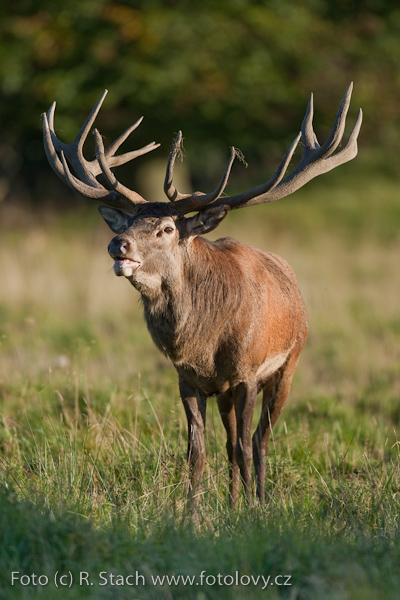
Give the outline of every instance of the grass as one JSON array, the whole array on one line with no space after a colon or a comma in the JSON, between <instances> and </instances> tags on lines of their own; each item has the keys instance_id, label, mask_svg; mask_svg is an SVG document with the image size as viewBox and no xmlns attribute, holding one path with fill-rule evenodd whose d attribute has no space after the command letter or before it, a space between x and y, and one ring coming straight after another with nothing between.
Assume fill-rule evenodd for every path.
<instances>
[{"instance_id":1,"label":"grass","mask_svg":"<svg viewBox=\"0 0 400 600\"><path fill-rule=\"evenodd\" d=\"M91 214L47 216L42 222L29 215L17 229L4 218L0 239L0 534L0 598L137 598L280 598L314 600L397 598L400 583L399 520L400 325L398 259L400 252L400 197L398 182L391 173L371 170L351 176L350 167L342 167L341 177L328 176L283 202L230 214L218 232L279 253L295 268L310 314L310 337L299 364L289 401L275 429L268 460L268 487L266 508L240 506L232 513L227 505L227 469L224 437L214 399L208 401L207 460L198 529L184 516L187 481L185 460L186 426L173 369L153 346L144 324L136 292L126 282L115 278L105 249L111 235ZM11 573L48 576L48 585L11 585ZM151 579L159 575L197 577L193 583L159 586ZM61 592L54 585L55 573L73 575L73 586ZM78 585L81 572L88 572L93 585ZM278 575L290 575L290 585L276 585L286 581ZM107 585L100 585L102 572L108 573Z\"/></svg>"}]
</instances>

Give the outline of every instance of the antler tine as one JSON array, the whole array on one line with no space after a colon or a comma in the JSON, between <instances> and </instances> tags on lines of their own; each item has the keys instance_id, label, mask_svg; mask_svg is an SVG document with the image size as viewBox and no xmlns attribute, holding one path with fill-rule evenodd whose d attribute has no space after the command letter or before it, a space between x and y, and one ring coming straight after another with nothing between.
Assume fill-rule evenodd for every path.
<instances>
[{"instance_id":1,"label":"antler tine","mask_svg":"<svg viewBox=\"0 0 400 600\"><path fill-rule=\"evenodd\" d=\"M106 88L93 108L85 122L78 133L74 141L71 145L71 147L76 147L80 153L82 153L82 149L85 141L90 130L91 129L103 103L108 91Z\"/></svg>"},{"instance_id":2,"label":"antler tine","mask_svg":"<svg viewBox=\"0 0 400 600\"><path fill-rule=\"evenodd\" d=\"M96 128L93 133L94 133L96 149L96 155L105 178L109 186L113 188L117 192L130 201L135 204L142 203L146 203L145 199L135 192L126 187L118 181L108 165L104 150L104 146L102 138L98 130Z\"/></svg>"},{"instance_id":3,"label":"antler tine","mask_svg":"<svg viewBox=\"0 0 400 600\"><path fill-rule=\"evenodd\" d=\"M328 167L324 172L331 170L336 167L355 158L358 152L357 140L362 123L363 113L360 107L357 118L351 133L345 145L342 150L338 153L334 155L329 157Z\"/></svg>"},{"instance_id":4,"label":"antler tine","mask_svg":"<svg viewBox=\"0 0 400 600\"><path fill-rule=\"evenodd\" d=\"M49 163L52 168L59 177L67 183L70 183L65 180L65 175L63 166L57 154L55 144L58 140L52 135L52 131L50 129L49 122L52 117L52 113L54 116L55 101L50 108L48 115L46 113L42 113L44 146L46 155ZM63 150L57 143L57 148L61 151ZM51 112L53 108L53 113Z\"/></svg>"},{"instance_id":5,"label":"antler tine","mask_svg":"<svg viewBox=\"0 0 400 600\"><path fill-rule=\"evenodd\" d=\"M313 117L314 113L313 100L313 93L311 93L310 96L305 116L302 123L301 129L303 148L304 148L303 152L305 153L309 150L313 150L319 147L319 144L317 138L313 129Z\"/></svg>"},{"instance_id":6,"label":"antler tine","mask_svg":"<svg viewBox=\"0 0 400 600\"><path fill-rule=\"evenodd\" d=\"M164 182L164 191L168 199L173 203L177 202L176 201L190 196L190 194L182 194L177 191L173 183L173 174L175 163L177 157L181 152L183 138L182 131L179 131L175 139L174 139L172 147L167 165L166 174Z\"/></svg>"},{"instance_id":7,"label":"antler tine","mask_svg":"<svg viewBox=\"0 0 400 600\"><path fill-rule=\"evenodd\" d=\"M153 141L140 149L123 154L118 156L114 156L116 152L122 144L129 136L141 123L143 121L143 117L141 117L108 147L104 154L108 162L110 167L119 166L153 150L159 147L161 145Z\"/></svg>"},{"instance_id":8,"label":"antler tine","mask_svg":"<svg viewBox=\"0 0 400 600\"><path fill-rule=\"evenodd\" d=\"M111 167L121 165L160 146L154 142L136 150L115 157L115 153L128 136L140 125L142 118L129 128L105 151L100 135L97 131L97 145L96 149L98 157L91 161L87 161L83 155L83 145L107 94L106 89L96 103L74 140L68 144L60 141L55 134L54 119L56 103L52 104L47 115L43 112L43 131L45 151L50 164L59 177L71 187L88 197L100 200L112 207L122 208L128 212L132 212L134 205L145 201L140 195L119 183L111 172ZM96 179L102 172L105 176L107 183L112 189L107 189ZM71 173L68 163L73 167L75 175ZM60 153L61 159L56 153Z\"/></svg>"},{"instance_id":9,"label":"antler tine","mask_svg":"<svg viewBox=\"0 0 400 600\"><path fill-rule=\"evenodd\" d=\"M112 143L111 143L106 152L106 156L110 155L111 157L117 151L122 144L129 136L133 131L137 129L142 122L144 118L142 115L135 123L128 128Z\"/></svg>"},{"instance_id":10,"label":"antler tine","mask_svg":"<svg viewBox=\"0 0 400 600\"><path fill-rule=\"evenodd\" d=\"M332 155L341 142L345 127L345 120L349 108L352 89L351 83L339 108L332 131L326 142L321 146L319 145L312 126L313 110L313 96L311 95L301 129L301 134L297 137L272 178L264 184L237 195L217 199L208 206L212 207L224 205L232 209L274 201L282 198L294 192L316 176L327 172L339 165L349 161L357 155L357 139L362 121L362 112L360 108L355 125L344 148L339 152ZM301 135L303 145L303 154L297 168L283 180L284 175Z\"/></svg>"},{"instance_id":11,"label":"antler tine","mask_svg":"<svg viewBox=\"0 0 400 600\"><path fill-rule=\"evenodd\" d=\"M191 212L199 210L204 206L219 198L223 192L227 184L231 170L232 165L237 154L236 148L232 147L229 159L226 166L222 177L218 185L213 192L206 194L200 192L196 192L192 194L182 194L178 192L173 183L173 172L176 158L181 150L183 137L181 131L179 131L174 141L167 166L164 188L165 193L171 202L181 214L185 214Z\"/></svg>"},{"instance_id":12,"label":"antler tine","mask_svg":"<svg viewBox=\"0 0 400 600\"><path fill-rule=\"evenodd\" d=\"M338 147L342 139L345 129L346 118L350 104L353 87L353 82L351 82L341 103L330 135L325 143L321 146L321 151L325 158L328 158Z\"/></svg>"}]
</instances>

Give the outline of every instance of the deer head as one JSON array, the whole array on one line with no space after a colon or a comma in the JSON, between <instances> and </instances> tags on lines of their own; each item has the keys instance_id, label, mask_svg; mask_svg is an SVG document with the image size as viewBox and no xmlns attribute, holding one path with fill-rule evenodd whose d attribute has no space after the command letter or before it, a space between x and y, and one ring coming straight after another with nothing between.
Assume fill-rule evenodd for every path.
<instances>
[{"instance_id":1,"label":"deer head","mask_svg":"<svg viewBox=\"0 0 400 600\"><path fill-rule=\"evenodd\" d=\"M178 192L173 183L173 174L176 158L180 151L183 139L180 130L174 142L167 166L164 188L169 203L155 203L147 201L136 192L126 187L117 180L111 169L158 148L159 144L153 142L135 151L116 156L117 149L140 124L142 117L105 150L100 133L95 129L96 158L88 162L83 155L83 145L105 98L107 90L101 96L73 142L67 145L57 138L54 128L55 102L43 117L44 142L46 154L53 169L64 182L84 195L102 202L105 206L99 206L100 213L113 231L119 235L109 244L109 253L115 260L115 273L129 278L136 287L141 287L137 279L148 273L152 282L162 276L163 270L170 271L178 246L187 243L195 236L210 232L216 228L230 210L278 200L294 192L311 179L336 167L354 158L357 153L357 139L362 119L361 108L353 130L346 144L342 150L334 154L342 140L352 89L351 83L342 101L331 133L326 142L320 147L313 129L313 98L311 94L301 129L272 177L265 183L235 196L222 196L237 152L233 147L223 175L214 192L185 194ZM284 177L300 139L303 146L303 153L298 165L292 173ZM107 187L103 186L97 178L102 173ZM184 215L193 212L197 213L189 218Z\"/></svg>"}]
</instances>

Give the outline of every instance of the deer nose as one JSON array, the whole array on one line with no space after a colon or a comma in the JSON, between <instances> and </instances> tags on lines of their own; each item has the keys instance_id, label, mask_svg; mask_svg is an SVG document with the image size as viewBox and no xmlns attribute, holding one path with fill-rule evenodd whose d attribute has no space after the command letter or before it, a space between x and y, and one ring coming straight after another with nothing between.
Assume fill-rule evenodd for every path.
<instances>
[{"instance_id":1,"label":"deer nose","mask_svg":"<svg viewBox=\"0 0 400 600\"><path fill-rule=\"evenodd\" d=\"M120 251L124 254L128 253L129 252L131 248L131 244L130 243L126 241L120 245Z\"/></svg>"},{"instance_id":2,"label":"deer nose","mask_svg":"<svg viewBox=\"0 0 400 600\"><path fill-rule=\"evenodd\" d=\"M116 258L126 254L130 252L131 248L131 243L128 241L122 241L115 238L110 242L108 248L108 252L112 258Z\"/></svg>"}]
</instances>

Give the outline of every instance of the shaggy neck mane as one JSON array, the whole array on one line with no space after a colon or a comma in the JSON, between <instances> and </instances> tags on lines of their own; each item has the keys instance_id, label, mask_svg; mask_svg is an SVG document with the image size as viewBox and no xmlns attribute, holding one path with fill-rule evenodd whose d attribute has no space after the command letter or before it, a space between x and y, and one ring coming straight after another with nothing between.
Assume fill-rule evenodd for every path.
<instances>
[{"instance_id":1,"label":"shaggy neck mane","mask_svg":"<svg viewBox=\"0 0 400 600\"><path fill-rule=\"evenodd\" d=\"M166 283L162 288L162 293L155 298L150 299L143 296L144 313L149 331L160 350L174 361L179 361L181 356L194 352L207 340L220 337L222 330L229 331L229 323L238 309L241 299L240 287L241 271L238 263L232 261L232 250L238 243L233 240L227 239L210 242L200 237L196 237L188 245L182 259L180 274L175 281ZM210 332L210 323L214 325Z\"/></svg>"}]
</instances>

